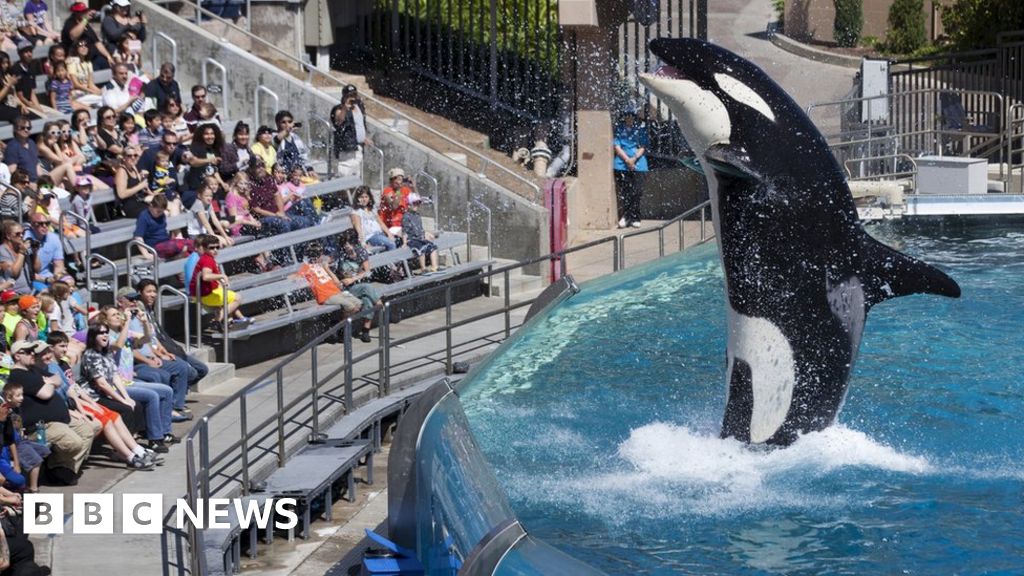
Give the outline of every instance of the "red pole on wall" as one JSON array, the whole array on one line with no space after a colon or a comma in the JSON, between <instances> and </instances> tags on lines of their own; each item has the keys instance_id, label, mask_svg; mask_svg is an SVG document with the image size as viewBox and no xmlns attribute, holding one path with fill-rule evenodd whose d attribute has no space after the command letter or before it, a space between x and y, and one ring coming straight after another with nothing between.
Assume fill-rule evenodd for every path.
<instances>
[{"instance_id":1,"label":"red pole on wall","mask_svg":"<svg viewBox=\"0 0 1024 576\"><path fill-rule=\"evenodd\" d=\"M554 179L547 182L544 189L544 198L545 206L548 211L550 227L549 233L550 247L550 254L558 253L565 249L567 244L567 222L568 218L567 203L567 188L563 179ZM561 278L561 256L550 260L550 282L555 282Z\"/></svg>"}]
</instances>

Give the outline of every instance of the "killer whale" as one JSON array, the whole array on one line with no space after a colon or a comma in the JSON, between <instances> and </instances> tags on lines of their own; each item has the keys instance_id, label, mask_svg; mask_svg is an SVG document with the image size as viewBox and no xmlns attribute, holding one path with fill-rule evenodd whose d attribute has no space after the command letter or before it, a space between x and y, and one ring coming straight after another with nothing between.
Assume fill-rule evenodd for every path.
<instances>
[{"instance_id":1,"label":"killer whale","mask_svg":"<svg viewBox=\"0 0 1024 576\"><path fill-rule=\"evenodd\" d=\"M860 223L846 179L821 134L794 100L758 66L723 48L697 39L661 39L652 40L648 48L666 64L657 73L641 75L641 81L671 109L706 178L727 291L727 392L721 435L754 444L789 445L801 434L821 430L832 424L842 406L870 307L888 299L921 292L959 298L960 288L952 278L935 268L885 246L868 235Z\"/></svg>"}]
</instances>

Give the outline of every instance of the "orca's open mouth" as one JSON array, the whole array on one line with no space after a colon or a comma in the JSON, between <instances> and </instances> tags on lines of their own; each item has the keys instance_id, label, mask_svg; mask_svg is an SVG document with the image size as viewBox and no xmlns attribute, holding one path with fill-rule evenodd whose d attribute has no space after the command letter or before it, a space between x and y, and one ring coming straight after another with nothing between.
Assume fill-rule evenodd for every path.
<instances>
[{"instance_id":1,"label":"orca's open mouth","mask_svg":"<svg viewBox=\"0 0 1024 576\"><path fill-rule=\"evenodd\" d=\"M659 77L680 80L687 79L684 73L679 69L667 64L664 64L656 70L652 76Z\"/></svg>"}]
</instances>

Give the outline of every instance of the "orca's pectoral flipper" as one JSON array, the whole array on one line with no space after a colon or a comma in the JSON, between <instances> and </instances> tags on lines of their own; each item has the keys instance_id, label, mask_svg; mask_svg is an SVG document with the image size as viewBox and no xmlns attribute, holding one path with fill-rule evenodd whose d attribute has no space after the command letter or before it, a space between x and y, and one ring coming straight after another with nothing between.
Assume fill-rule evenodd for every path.
<instances>
[{"instance_id":1,"label":"orca's pectoral flipper","mask_svg":"<svg viewBox=\"0 0 1024 576\"><path fill-rule=\"evenodd\" d=\"M957 282L940 270L928 264L899 252L881 243L865 233L862 242L864 268L865 298L868 308L887 299L913 294L932 294L956 298L960 296L961 290Z\"/></svg>"},{"instance_id":2,"label":"orca's pectoral flipper","mask_svg":"<svg viewBox=\"0 0 1024 576\"><path fill-rule=\"evenodd\" d=\"M748 153L742 146L718 143L709 147L704 155L705 160L714 171L719 174L745 180L759 180L763 179L761 174L754 169Z\"/></svg>"}]
</instances>

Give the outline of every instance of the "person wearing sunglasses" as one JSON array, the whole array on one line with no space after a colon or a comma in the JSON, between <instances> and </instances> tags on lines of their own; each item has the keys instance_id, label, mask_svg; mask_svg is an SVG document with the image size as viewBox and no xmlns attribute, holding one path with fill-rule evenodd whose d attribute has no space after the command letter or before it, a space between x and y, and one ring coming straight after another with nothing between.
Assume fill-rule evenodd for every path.
<instances>
[{"instance_id":1,"label":"person wearing sunglasses","mask_svg":"<svg viewBox=\"0 0 1024 576\"><path fill-rule=\"evenodd\" d=\"M33 252L33 261L34 277L33 286L36 291L44 290L56 279L62 277L66 274L64 252L58 235L52 230L51 223L45 214L37 212L31 214L25 236L30 244L38 247Z\"/></svg>"},{"instance_id":2,"label":"person wearing sunglasses","mask_svg":"<svg viewBox=\"0 0 1024 576\"><path fill-rule=\"evenodd\" d=\"M0 279L13 282L9 288L19 295L32 294L31 274L30 270L31 262L31 253L28 245L24 238L25 231L23 225L16 220L6 220L3 224L3 241L0 245Z\"/></svg>"}]
</instances>

